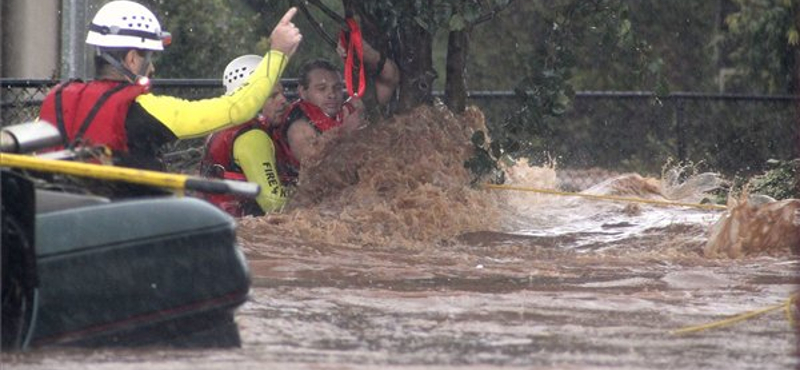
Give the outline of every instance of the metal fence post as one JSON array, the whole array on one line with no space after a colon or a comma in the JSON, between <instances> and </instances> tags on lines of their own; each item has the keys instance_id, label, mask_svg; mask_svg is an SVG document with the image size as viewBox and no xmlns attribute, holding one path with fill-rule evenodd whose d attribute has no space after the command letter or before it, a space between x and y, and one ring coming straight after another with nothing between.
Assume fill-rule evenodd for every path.
<instances>
[{"instance_id":1,"label":"metal fence post","mask_svg":"<svg viewBox=\"0 0 800 370\"><path fill-rule=\"evenodd\" d=\"M62 3L61 55L60 62L61 66L60 71L60 78L65 79L80 78L85 79L89 78L88 66L84 39L86 24L88 24L87 11L87 0L64 0Z\"/></svg>"},{"instance_id":2,"label":"metal fence post","mask_svg":"<svg viewBox=\"0 0 800 370\"><path fill-rule=\"evenodd\" d=\"M676 151L677 157L680 162L684 162L686 158L685 145L685 138L684 117L685 113L683 100L681 98L672 96L673 102L675 109Z\"/></svg>"}]
</instances>

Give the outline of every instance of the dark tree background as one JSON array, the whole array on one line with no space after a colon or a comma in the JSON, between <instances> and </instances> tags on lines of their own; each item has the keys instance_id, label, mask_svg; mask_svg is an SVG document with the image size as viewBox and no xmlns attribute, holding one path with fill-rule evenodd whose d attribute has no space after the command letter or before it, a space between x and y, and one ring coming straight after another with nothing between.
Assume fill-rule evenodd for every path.
<instances>
[{"instance_id":1,"label":"dark tree background","mask_svg":"<svg viewBox=\"0 0 800 370\"><path fill-rule=\"evenodd\" d=\"M550 149L553 135L567 129L575 135L592 134L589 130L564 125L557 118L571 109L575 90L652 90L662 97L671 91L730 92L760 94L794 94L798 92L800 0L711 0L707 1L563 0L541 1L503 0L325 0L313 1L275 0L189 0L181 2L150 0L176 41L158 63L159 75L172 78L217 78L229 60L244 53L263 53L268 47L268 36L276 21L291 6L305 6L310 17L300 13L294 20L304 33L304 41L284 76L296 76L297 68L305 59L322 57L341 62L323 33L335 38L342 28L338 20L322 11L359 18L366 40L398 63L402 73L394 112L402 112L433 101L433 90L445 92L443 100L455 113L464 110L468 90L516 90L516 104L508 109L503 119L488 123L493 146L484 149L470 166L476 172L491 170L494 163L503 156L531 158ZM725 140L740 140L738 136L752 131L756 123L732 116L728 134L716 133ZM753 156L769 150L770 142L750 149ZM740 153L732 152L719 163L735 163ZM620 154L606 158L609 163L625 156L625 148L619 148ZM611 138L629 133L601 132ZM479 137L475 138L476 145L485 142Z\"/></svg>"}]
</instances>

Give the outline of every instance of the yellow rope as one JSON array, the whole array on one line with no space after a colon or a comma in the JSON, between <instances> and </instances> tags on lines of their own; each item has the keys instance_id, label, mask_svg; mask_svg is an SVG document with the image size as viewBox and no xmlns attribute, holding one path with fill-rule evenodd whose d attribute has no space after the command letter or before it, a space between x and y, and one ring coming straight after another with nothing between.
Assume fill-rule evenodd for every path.
<instances>
[{"instance_id":1,"label":"yellow rope","mask_svg":"<svg viewBox=\"0 0 800 370\"><path fill-rule=\"evenodd\" d=\"M703 204L676 202L645 199L639 198L625 197L609 195L597 195L562 191L547 189L491 184L483 184L484 188L499 190L511 190L532 192L565 196L573 196L599 200L605 200L629 202L644 203L665 206L675 206L690 207L714 210L723 210L727 208L726 206L713 204Z\"/></svg>"},{"instance_id":2,"label":"yellow rope","mask_svg":"<svg viewBox=\"0 0 800 370\"><path fill-rule=\"evenodd\" d=\"M794 327L796 320L795 322L792 306L799 295L795 294L783 303L767 307L762 309L750 311L722 320L706 324L685 327L671 332L671 334L677 335L684 334L694 333L710 329L722 327L746 320L766 313L780 309L784 309L787 319L792 327Z\"/></svg>"},{"instance_id":3,"label":"yellow rope","mask_svg":"<svg viewBox=\"0 0 800 370\"><path fill-rule=\"evenodd\" d=\"M800 293L795 293L797 294L792 295L786 303L784 307L784 312L785 316L791 327L796 328L797 323L794 317L794 312L793 308L796 304L796 300L800 297Z\"/></svg>"},{"instance_id":4,"label":"yellow rope","mask_svg":"<svg viewBox=\"0 0 800 370\"><path fill-rule=\"evenodd\" d=\"M189 176L185 175L129 168L60 160L45 159L31 156L6 153L0 153L0 167L11 167L53 173L58 173L106 180L119 181L177 189L184 189Z\"/></svg>"}]
</instances>

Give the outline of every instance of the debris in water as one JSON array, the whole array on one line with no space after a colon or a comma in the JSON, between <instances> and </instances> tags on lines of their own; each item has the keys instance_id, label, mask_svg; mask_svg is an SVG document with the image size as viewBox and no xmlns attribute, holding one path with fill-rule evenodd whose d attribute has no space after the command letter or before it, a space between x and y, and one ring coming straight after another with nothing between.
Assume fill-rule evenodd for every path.
<instances>
[{"instance_id":1,"label":"debris in water","mask_svg":"<svg viewBox=\"0 0 800 370\"><path fill-rule=\"evenodd\" d=\"M709 238L704 249L704 254L708 257L725 257L736 258L744 255L759 254L771 254L784 255L790 252L796 254L800 251L800 199L788 199L780 201L775 201L762 196L749 196L744 193L740 199L730 198L728 204L728 211L712 226Z\"/></svg>"}]
</instances>

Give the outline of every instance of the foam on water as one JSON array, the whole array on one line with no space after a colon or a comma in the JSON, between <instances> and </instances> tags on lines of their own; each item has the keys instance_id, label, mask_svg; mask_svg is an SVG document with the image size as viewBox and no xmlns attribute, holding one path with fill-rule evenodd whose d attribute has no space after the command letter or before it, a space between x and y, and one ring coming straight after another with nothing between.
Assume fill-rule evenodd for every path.
<instances>
[{"instance_id":1,"label":"foam on water","mask_svg":"<svg viewBox=\"0 0 800 370\"><path fill-rule=\"evenodd\" d=\"M520 219L527 218L528 227L517 232L528 235L553 237L568 235L574 236L573 240L566 248L588 251L600 251L618 246L614 243L656 232L666 233L669 228L693 238L699 237L698 232L705 229L719 216L720 212L699 210L694 208L656 206L637 203L589 199L568 196L552 197L547 202L535 201L530 203L520 202L519 195L514 195L516 199L508 204L518 205L517 210ZM644 178L635 174L624 174L604 181L582 192L582 194L623 196L632 199L690 202L703 197L701 193L707 190L707 186L693 186L707 181L696 181L692 178L680 184L666 182L652 178ZM680 194L681 198L668 198L665 194ZM709 178L707 174L701 174L705 178Z\"/></svg>"}]
</instances>

